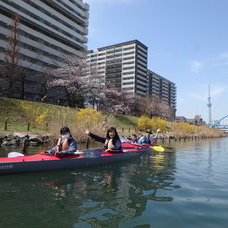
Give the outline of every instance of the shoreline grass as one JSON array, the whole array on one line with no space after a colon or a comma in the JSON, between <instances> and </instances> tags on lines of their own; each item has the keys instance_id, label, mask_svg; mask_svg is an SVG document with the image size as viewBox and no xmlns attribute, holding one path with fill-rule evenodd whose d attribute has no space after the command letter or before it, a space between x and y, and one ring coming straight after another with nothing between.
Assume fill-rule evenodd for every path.
<instances>
[{"instance_id":1,"label":"shoreline grass","mask_svg":"<svg viewBox=\"0 0 228 228\"><path fill-rule=\"evenodd\" d=\"M121 136L128 136L134 133L142 133L143 129L140 129L140 117L129 116L117 114L101 113L103 121L102 120L90 122L86 124L83 123L83 117L81 121L77 121L76 116L81 110L76 108L72 108L56 105L38 102L29 101L5 98L0 98L0 105L1 109L0 116L0 133L7 133L4 131L5 125L5 121L7 120L8 127L7 132L19 131L28 132L28 123L30 123L29 128L29 132L34 133L46 134L50 133L54 135L58 136L59 130L62 126L67 126L71 129L73 134L77 136L78 139L82 141L86 139L83 129L88 128L98 134L104 135L107 127L111 126L116 127ZM205 126L197 126L184 123L167 122L167 131L163 130L163 134L167 137L170 136L177 137L190 137L196 135L200 137L219 137L224 134L218 129L211 129ZM155 121L153 121L144 116L144 121L151 126L151 130L155 125ZM85 112L84 120L88 121L88 117ZM160 121L164 126L164 121ZM82 109L82 111L86 109Z\"/></svg>"},{"instance_id":2,"label":"shoreline grass","mask_svg":"<svg viewBox=\"0 0 228 228\"><path fill-rule=\"evenodd\" d=\"M105 132L105 128L112 126L117 128L121 135L125 135L130 132L133 133L137 127L138 118L137 117L106 113L102 113L102 118L104 119L105 123L103 127L96 127L96 125L101 125L101 123L96 123L96 121L87 126L83 126L82 121L76 121L76 114L81 110L76 108L69 108L69 107L30 101L21 100L6 98L0 98L0 106L2 111L0 113L0 134L5 133L4 129L5 127L5 121L7 121L7 132L19 131L28 132L28 122L29 124L29 132L40 133L44 134L47 133L51 133L57 136L59 133L59 129L64 126L68 126L77 137L81 139L85 138L83 131L85 127L98 133Z\"/></svg>"}]
</instances>

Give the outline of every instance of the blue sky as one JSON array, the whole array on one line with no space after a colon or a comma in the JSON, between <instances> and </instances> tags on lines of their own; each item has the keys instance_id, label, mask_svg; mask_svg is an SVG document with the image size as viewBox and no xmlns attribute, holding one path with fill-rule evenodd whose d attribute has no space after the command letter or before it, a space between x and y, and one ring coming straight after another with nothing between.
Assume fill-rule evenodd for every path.
<instances>
[{"instance_id":1,"label":"blue sky","mask_svg":"<svg viewBox=\"0 0 228 228\"><path fill-rule=\"evenodd\" d=\"M177 115L183 115L191 119L196 114L200 114L204 120L208 121L207 99L208 93L208 85L211 84L212 108L212 119L216 120L228 114L228 12L228 0L86 0L90 5L90 12L89 39L88 45L90 49L96 49L100 47L130 40L137 39L148 46L149 57L148 62L148 68L157 73L176 83L177 87ZM228 123L227 120L222 123Z\"/></svg>"}]
</instances>

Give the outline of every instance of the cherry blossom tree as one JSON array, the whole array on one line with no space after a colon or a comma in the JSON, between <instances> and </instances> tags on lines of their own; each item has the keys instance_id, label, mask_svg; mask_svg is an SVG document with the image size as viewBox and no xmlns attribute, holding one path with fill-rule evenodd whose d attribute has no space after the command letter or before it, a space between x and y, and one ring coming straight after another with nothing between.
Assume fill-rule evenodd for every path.
<instances>
[{"instance_id":1,"label":"cherry blossom tree","mask_svg":"<svg viewBox=\"0 0 228 228\"><path fill-rule=\"evenodd\" d=\"M120 92L113 84L109 83L110 84L106 84L103 90L103 97L101 98L101 102L100 106L103 111L115 113L128 114L130 113L130 109L129 107L127 98L125 94Z\"/></svg>"},{"instance_id":2,"label":"cherry blossom tree","mask_svg":"<svg viewBox=\"0 0 228 228\"><path fill-rule=\"evenodd\" d=\"M163 100L158 96L146 96L144 97L136 95L130 99L128 97L128 107L129 105L131 115L138 116L144 115L152 117L161 117L165 119L172 120L174 117L175 112L173 108L169 106L169 104Z\"/></svg>"},{"instance_id":3,"label":"cherry blossom tree","mask_svg":"<svg viewBox=\"0 0 228 228\"><path fill-rule=\"evenodd\" d=\"M85 60L81 58L79 58L75 56L65 56L65 60L62 66L56 69L51 72L51 78L52 79L47 82L47 87L48 89L55 88L59 88L61 87L65 92L69 106L74 106L75 97L76 98L84 99L83 98L83 96L87 78L86 79L87 71L87 65Z\"/></svg>"},{"instance_id":4,"label":"cherry blossom tree","mask_svg":"<svg viewBox=\"0 0 228 228\"><path fill-rule=\"evenodd\" d=\"M130 112L124 95L118 91L115 85L105 81L101 76L97 74L96 68L91 68L87 63L85 59L82 59L75 56L65 56L65 60L63 66L58 68L52 72L53 77L47 84L47 88L50 89L55 87L59 87L63 88L66 94L69 106L73 106L72 99L74 97L79 97L87 104L97 105L100 110L108 112L120 113Z\"/></svg>"}]
</instances>

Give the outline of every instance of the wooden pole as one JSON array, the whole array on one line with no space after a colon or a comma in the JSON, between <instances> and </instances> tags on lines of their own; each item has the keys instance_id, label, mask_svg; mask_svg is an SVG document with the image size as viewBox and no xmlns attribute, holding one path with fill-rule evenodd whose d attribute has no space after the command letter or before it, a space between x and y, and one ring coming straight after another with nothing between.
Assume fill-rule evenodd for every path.
<instances>
[{"instance_id":1,"label":"wooden pole","mask_svg":"<svg viewBox=\"0 0 228 228\"><path fill-rule=\"evenodd\" d=\"M47 132L48 128L48 122L46 122L45 129Z\"/></svg>"},{"instance_id":2,"label":"wooden pole","mask_svg":"<svg viewBox=\"0 0 228 228\"><path fill-rule=\"evenodd\" d=\"M8 125L8 121L6 119L5 123L4 130L7 131Z\"/></svg>"},{"instance_id":3,"label":"wooden pole","mask_svg":"<svg viewBox=\"0 0 228 228\"><path fill-rule=\"evenodd\" d=\"M86 143L86 148L89 149L89 138L88 136Z\"/></svg>"}]
</instances>

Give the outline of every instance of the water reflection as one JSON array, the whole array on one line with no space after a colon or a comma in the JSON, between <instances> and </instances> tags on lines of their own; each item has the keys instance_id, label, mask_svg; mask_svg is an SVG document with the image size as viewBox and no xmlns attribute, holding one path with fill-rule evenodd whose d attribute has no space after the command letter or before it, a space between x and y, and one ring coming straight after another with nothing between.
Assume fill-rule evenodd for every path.
<instances>
[{"instance_id":1,"label":"water reflection","mask_svg":"<svg viewBox=\"0 0 228 228\"><path fill-rule=\"evenodd\" d=\"M0 210L0 227L83 227L149 227L153 226L160 227L166 227L172 223L172 227L226 227L227 221L227 194L228 184L227 177L228 171L227 167L228 156L227 152L228 138L215 140L185 143L176 146L176 153L170 152L165 153L157 152L150 153L138 159L105 167L93 168L86 170L77 170L5 176L0 176L0 193L1 197ZM181 182L181 187L176 184Z\"/></svg>"},{"instance_id":2,"label":"water reflection","mask_svg":"<svg viewBox=\"0 0 228 228\"><path fill-rule=\"evenodd\" d=\"M209 174L213 166L212 163L212 143L213 142L209 141L208 150L208 172Z\"/></svg>"},{"instance_id":3,"label":"water reflection","mask_svg":"<svg viewBox=\"0 0 228 228\"><path fill-rule=\"evenodd\" d=\"M24 203L21 199L30 199L28 208L33 206L34 200L39 209L33 207L33 211L38 217L42 215L47 217L58 226L71 227L84 227L96 224L96 227L117 227L119 223L126 221L131 218L139 216L144 212L148 200L167 202L172 201L172 190L181 187L174 184L175 176L175 164L176 157L174 152L164 153L153 152L145 155L139 159L126 163L122 163L107 167L95 168L89 170L56 172L50 173L31 174L6 176L1 177L1 191L2 199L1 206L8 208L7 199L9 192L6 190L9 189L15 200L20 204ZM57 217L51 219L49 214L57 214L61 212L61 217L65 217L64 221ZM10 213L17 213L17 207L12 207ZM39 214L40 207L44 210Z\"/></svg>"},{"instance_id":4,"label":"water reflection","mask_svg":"<svg viewBox=\"0 0 228 228\"><path fill-rule=\"evenodd\" d=\"M176 157L174 152L159 152L153 151L153 153L152 153L143 159L142 160L141 166L142 168L140 172L141 173L146 170L145 174L144 172L144 177L141 181L141 185L143 186L144 194L144 198L153 200L158 201L171 201L174 199L170 196L166 196L167 192L164 191L167 190L171 190L175 188L179 188L181 187L173 184L173 183L175 179L175 169L176 169L175 165Z\"/></svg>"}]
</instances>

